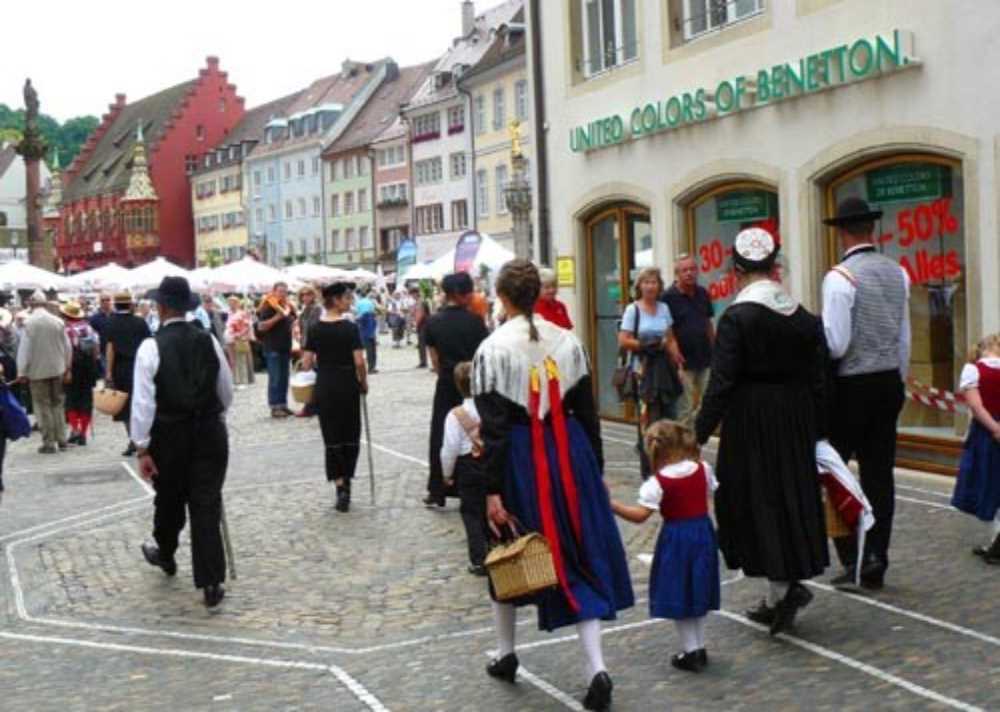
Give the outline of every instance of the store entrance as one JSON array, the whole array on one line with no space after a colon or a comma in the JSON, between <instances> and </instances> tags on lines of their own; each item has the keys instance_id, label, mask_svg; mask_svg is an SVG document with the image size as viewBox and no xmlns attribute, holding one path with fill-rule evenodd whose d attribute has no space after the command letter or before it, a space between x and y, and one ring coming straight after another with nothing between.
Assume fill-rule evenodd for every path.
<instances>
[{"instance_id":1,"label":"store entrance","mask_svg":"<svg viewBox=\"0 0 1000 712\"><path fill-rule=\"evenodd\" d=\"M617 336L624 307L631 301L632 281L640 268L653 265L652 233L648 210L639 206L627 204L603 209L586 222L589 275L589 311L591 319L591 337L590 350L593 363L595 394L601 417L621 420L632 419L632 406L620 402L611 381L619 359Z\"/></svg>"}]
</instances>

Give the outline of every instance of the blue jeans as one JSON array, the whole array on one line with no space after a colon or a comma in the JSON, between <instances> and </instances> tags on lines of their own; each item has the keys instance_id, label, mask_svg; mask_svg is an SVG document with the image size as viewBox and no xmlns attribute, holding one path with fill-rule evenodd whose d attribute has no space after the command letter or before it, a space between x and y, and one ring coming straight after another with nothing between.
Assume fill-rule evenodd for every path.
<instances>
[{"instance_id":1,"label":"blue jeans","mask_svg":"<svg viewBox=\"0 0 1000 712\"><path fill-rule=\"evenodd\" d=\"M281 351L266 351L264 355L268 376L268 404L272 408L286 407L289 384L290 362L290 353Z\"/></svg>"}]
</instances>

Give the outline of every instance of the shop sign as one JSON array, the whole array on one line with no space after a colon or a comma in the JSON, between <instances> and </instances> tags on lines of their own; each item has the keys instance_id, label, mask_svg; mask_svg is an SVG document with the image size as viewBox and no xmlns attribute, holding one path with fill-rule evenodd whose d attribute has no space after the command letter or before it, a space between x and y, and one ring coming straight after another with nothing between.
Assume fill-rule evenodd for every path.
<instances>
[{"instance_id":1,"label":"shop sign","mask_svg":"<svg viewBox=\"0 0 1000 712\"><path fill-rule=\"evenodd\" d=\"M866 190L868 202L882 204L900 202L934 200L942 195L942 182L943 170L942 166L930 164L906 164L873 170L866 174Z\"/></svg>"},{"instance_id":2,"label":"shop sign","mask_svg":"<svg viewBox=\"0 0 1000 712\"><path fill-rule=\"evenodd\" d=\"M716 198L717 223L740 223L767 219L770 215L768 194L762 191L735 191Z\"/></svg>"},{"instance_id":3,"label":"shop sign","mask_svg":"<svg viewBox=\"0 0 1000 712\"><path fill-rule=\"evenodd\" d=\"M741 74L709 87L699 87L635 107L629 112L599 118L570 130L570 147L573 152L586 152L643 138L686 125L691 125L858 82L920 65L920 60L914 56L912 33L896 29L889 32L867 36L787 62L760 68L750 74Z\"/></svg>"},{"instance_id":4,"label":"shop sign","mask_svg":"<svg viewBox=\"0 0 1000 712\"><path fill-rule=\"evenodd\" d=\"M557 258L556 263L557 281L558 287L575 287L575 279L576 273L575 258L571 256L562 256Z\"/></svg>"}]
</instances>

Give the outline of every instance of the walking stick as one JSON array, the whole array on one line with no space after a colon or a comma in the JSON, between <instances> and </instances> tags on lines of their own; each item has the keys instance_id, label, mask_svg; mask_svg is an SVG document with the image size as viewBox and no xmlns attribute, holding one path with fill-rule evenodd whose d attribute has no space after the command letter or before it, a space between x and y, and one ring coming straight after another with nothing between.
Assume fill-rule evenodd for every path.
<instances>
[{"instance_id":1,"label":"walking stick","mask_svg":"<svg viewBox=\"0 0 1000 712\"><path fill-rule=\"evenodd\" d=\"M371 435L366 395L362 393L361 398L365 432L365 437L367 445L368 462L369 466L370 494L372 506L375 506L375 483Z\"/></svg>"},{"instance_id":2,"label":"walking stick","mask_svg":"<svg viewBox=\"0 0 1000 712\"><path fill-rule=\"evenodd\" d=\"M236 580L237 576L232 546L229 531L224 503L220 501L221 519L221 531L231 579Z\"/></svg>"}]
</instances>

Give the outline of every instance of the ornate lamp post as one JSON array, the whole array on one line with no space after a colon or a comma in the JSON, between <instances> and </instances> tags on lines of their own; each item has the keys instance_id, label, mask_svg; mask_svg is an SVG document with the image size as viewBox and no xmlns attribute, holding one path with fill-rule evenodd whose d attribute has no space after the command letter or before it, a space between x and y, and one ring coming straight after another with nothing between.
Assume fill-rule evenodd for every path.
<instances>
[{"instance_id":1,"label":"ornate lamp post","mask_svg":"<svg viewBox=\"0 0 1000 712\"><path fill-rule=\"evenodd\" d=\"M521 139L520 122L516 119L509 124L511 140L511 156L513 175L504 191L504 198L513 220L514 251L517 258L532 259L531 222L530 218L532 202L531 185L527 178L527 161L523 154Z\"/></svg>"}]
</instances>

